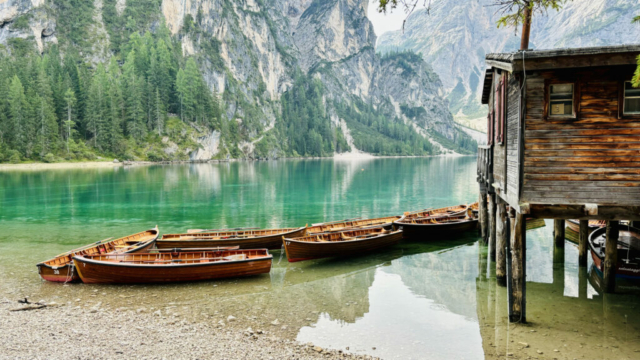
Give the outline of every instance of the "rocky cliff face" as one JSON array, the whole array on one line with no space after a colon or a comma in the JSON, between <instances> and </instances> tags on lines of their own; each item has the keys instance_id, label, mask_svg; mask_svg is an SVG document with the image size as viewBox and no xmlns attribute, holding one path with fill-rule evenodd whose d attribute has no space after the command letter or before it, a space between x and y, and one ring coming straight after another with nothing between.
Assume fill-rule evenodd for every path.
<instances>
[{"instance_id":1,"label":"rocky cliff face","mask_svg":"<svg viewBox=\"0 0 640 360\"><path fill-rule=\"evenodd\" d=\"M326 89L328 112L335 115L330 107L333 102L361 101L372 105L393 121L397 118L411 124L426 137L430 131L435 131L451 141L460 135L454 126L439 78L422 59L415 56L383 60L375 52L376 37L367 15L368 0L163 0L153 14L158 17L147 21L149 30L154 31L163 20L172 35L181 41L183 54L196 56L206 83L222 97L226 121L237 121L243 129L242 145L243 152L252 151L253 144L274 128L280 111L279 98L291 87L297 72L320 79ZM56 24L64 19L58 18L55 0L0 0L0 45L16 37L34 37L41 51L48 41L57 42ZM82 54L93 63L105 61L109 56L109 33L103 12L103 0L93 0L92 26L87 35L87 43L93 44ZM197 140L203 148L190 154L191 159L209 158L228 148L223 134L215 133ZM118 17L132 4L124 0L115 0ZM340 126L342 119L336 119L333 126Z\"/></svg>"},{"instance_id":2,"label":"rocky cliff face","mask_svg":"<svg viewBox=\"0 0 640 360\"><path fill-rule=\"evenodd\" d=\"M436 131L452 141L457 135L451 114L443 97L442 85L438 77L421 57L410 54L400 54L383 58L376 54L374 48L376 37L371 23L367 17L368 0L341 0L337 1L314 1L301 16L294 31L294 41L300 53L299 57L301 68L322 79L332 97L338 100L344 99L344 94L349 94L375 106L390 118L398 118L413 125L418 132L428 137L428 130ZM414 110L415 114L407 116L408 109Z\"/></svg>"},{"instance_id":3,"label":"rocky cliff face","mask_svg":"<svg viewBox=\"0 0 640 360\"><path fill-rule=\"evenodd\" d=\"M519 34L512 29L496 29L496 21L499 17L491 0L434 0L429 15L426 10L418 10L407 19L405 30L386 33L381 36L377 45L378 51L385 52L409 49L421 54L441 78L453 113L463 119L484 118L484 110L480 105L479 98L482 86L482 78L485 67L484 56L491 52L514 51L519 48ZM640 2L633 0L595 0L568 2L560 12L551 10L546 14L535 14L532 27L531 44L533 49L610 45L640 42L640 28L631 24L633 16L640 14Z\"/></svg>"},{"instance_id":4,"label":"rocky cliff face","mask_svg":"<svg viewBox=\"0 0 640 360\"><path fill-rule=\"evenodd\" d=\"M54 19L50 17L45 8L45 0L0 0L0 44L5 44L13 38L26 38L33 37L41 52L46 42L57 42L55 35L56 23Z\"/></svg>"}]
</instances>

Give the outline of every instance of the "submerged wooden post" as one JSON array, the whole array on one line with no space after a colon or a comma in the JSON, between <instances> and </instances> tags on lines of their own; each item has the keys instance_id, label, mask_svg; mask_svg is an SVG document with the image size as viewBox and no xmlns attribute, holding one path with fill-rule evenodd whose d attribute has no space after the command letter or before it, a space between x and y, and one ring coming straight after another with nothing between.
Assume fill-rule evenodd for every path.
<instances>
[{"instance_id":1,"label":"submerged wooden post","mask_svg":"<svg viewBox=\"0 0 640 360\"><path fill-rule=\"evenodd\" d=\"M506 204L501 200L498 199L497 203L496 220L496 280L498 285L502 286L506 286L506 248L509 237L509 227L506 208Z\"/></svg>"},{"instance_id":2,"label":"submerged wooden post","mask_svg":"<svg viewBox=\"0 0 640 360\"><path fill-rule=\"evenodd\" d=\"M565 239L565 220L563 219L555 219L554 222L554 240L555 246L560 247L564 247Z\"/></svg>"},{"instance_id":3,"label":"submerged wooden post","mask_svg":"<svg viewBox=\"0 0 640 360\"><path fill-rule=\"evenodd\" d=\"M615 292L615 283L617 259L617 249L619 233L619 222L617 221L611 220L607 221L606 230L605 255L603 270L603 291L607 293L611 293Z\"/></svg>"},{"instance_id":4,"label":"submerged wooden post","mask_svg":"<svg viewBox=\"0 0 640 360\"><path fill-rule=\"evenodd\" d=\"M583 267L579 267L578 286L579 290L578 292L579 296L577 296L581 299L587 299L588 297L588 277L587 268Z\"/></svg>"},{"instance_id":5,"label":"submerged wooden post","mask_svg":"<svg viewBox=\"0 0 640 360\"><path fill-rule=\"evenodd\" d=\"M579 225L580 226L579 233L579 267L587 267L587 251L588 233L589 235L588 228L588 220L580 220Z\"/></svg>"},{"instance_id":6,"label":"submerged wooden post","mask_svg":"<svg viewBox=\"0 0 640 360\"><path fill-rule=\"evenodd\" d=\"M479 202L479 218L481 229L481 236L486 243L487 239L488 229L488 221L487 198L487 192L481 192Z\"/></svg>"},{"instance_id":7,"label":"submerged wooden post","mask_svg":"<svg viewBox=\"0 0 640 360\"><path fill-rule=\"evenodd\" d=\"M489 205L488 211L489 215L488 219L489 221L489 255L490 261L495 262L496 260L496 200L497 196L495 194L491 194L488 196L489 200L488 206Z\"/></svg>"},{"instance_id":8,"label":"submerged wooden post","mask_svg":"<svg viewBox=\"0 0 640 360\"><path fill-rule=\"evenodd\" d=\"M553 280L553 288L559 290L561 295L564 293L565 283L565 248L563 247L554 246L553 249L552 274Z\"/></svg>"},{"instance_id":9,"label":"submerged wooden post","mask_svg":"<svg viewBox=\"0 0 640 360\"><path fill-rule=\"evenodd\" d=\"M514 218L511 219L515 221L513 228L513 232L511 235L511 242L512 262L511 267L512 285L510 289L511 293L510 302L511 313L509 317L510 322L517 322L526 323L526 221L522 213L516 213Z\"/></svg>"}]
</instances>

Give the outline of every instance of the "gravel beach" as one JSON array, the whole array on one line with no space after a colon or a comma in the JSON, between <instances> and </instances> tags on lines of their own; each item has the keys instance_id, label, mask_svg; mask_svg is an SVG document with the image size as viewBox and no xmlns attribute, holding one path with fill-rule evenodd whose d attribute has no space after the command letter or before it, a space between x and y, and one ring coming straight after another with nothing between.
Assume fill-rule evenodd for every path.
<instances>
[{"instance_id":1,"label":"gravel beach","mask_svg":"<svg viewBox=\"0 0 640 360\"><path fill-rule=\"evenodd\" d=\"M194 322L169 314L151 313L142 308L126 311L97 308L88 309L68 304L61 305L53 304L41 309L26 311L10 311L27 306L5 298L0 305L0 325L4 335L0 338L1 358L12 359L67 359L71 358L90 359L133 358L156 359L314 359L324 358L347 359L374 359L370 356L354 355L285 339L271 333L271 329L252 329L244 322L235 320L211 322L204 321Z\"/></svg>"}]
</instances>

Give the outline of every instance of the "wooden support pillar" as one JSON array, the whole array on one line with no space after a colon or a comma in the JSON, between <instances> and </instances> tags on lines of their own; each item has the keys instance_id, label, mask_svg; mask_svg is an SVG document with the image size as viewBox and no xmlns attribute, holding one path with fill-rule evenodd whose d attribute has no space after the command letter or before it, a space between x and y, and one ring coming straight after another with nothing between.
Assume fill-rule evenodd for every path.
<instances>
[{"instance_id":1,"label":"wooden support pillar","mask_svg":"<svg viewBox=\"0 0 640 360\"><path fill-rule=\"evenodd\" d=\"M555 219L554 222L554 242L556 247L564 247L565 239L565 220L563 219Z\"/></svg>"},{"instance_id":2,"label":"wooden support pillar","mask_svg":"<svg viewBox=\"0 0 640 360\"><path fill-rule=\"evenodd\" d=\"M488 232L488 220L487 197L487 192L481 192L479 202L479 219L481 230L481 236L486 244Z\"/></svg>"},{"instance_id":3,"label":"wooden support pillar","mask_svg":"<svg viewBox=\"0 0 640 360\"><path fill-rule=\"evenodd\" d=\"M615 292L615 283L617 259L617 251L619 232L619 221L611 220L607 222L606 229L605 256L603 270L603 291L606 293L611 293Z\"/></svg>"},{"instance_id":4,"label":"wooden support pillar","mask_svg":"<svg viewBox=\"0 0 640 360\"><path fill-rule=\"evenodd\" d=\"M564 294L565 284L565 248L563 247L554 246L553 251L552 273L553 281L553 288L558 290L561 295Z\"/></svg>"},{"instance_id":5,"label":"wooden support pillar","mask_svg":"<svg viewBox=\"0 0 640 360\"><path fill-rule=\"evenodd\" d=\"M511 284L509 291L511 292L510 301L510 314L509 318L510 322L517 322L526 323L526 221L522 213L517 213L510 219L514 222L513 227L513 231L511 235L511 270L510 268Z\"/></svg>"},{"instance_id":6,"label":"wooden support pillar","mask_svg":"<svg viewBox=\"0 0 640 360\"><path fill-rule=\"evenodd\" d=\"M579 223L580 228L579 233L579 267L587 267L588 262L587 261L587 245L589 232L588 231L588 220L580 220Z\"/></svg>"},{"instance_id":7,"label":"wooden support pillar","mask_svg":"<svg viewBox=\"0 0 640 360\"><path fill-rule=\"evenodd\" d=\"M496 220L496 280L498 285L502 286L506 286L506 252L507 242L509 238L509 225L507 216L506 205L503 201L498 199L497 203Z\"/></svg>"},{"instance_id":8,"label":"wooden support pillar","mask_svg":"<svg viewBox=\"0 0 640 360\"><path fill-rule=\"evenodd\" d=\"M488 236L489 238L489 255L490 261L495 262L496 260L496 200L497 196L494 194L489 194L488 210L489 232Z\"/></svg>"},{"instance_id":9,"label":"wooden support pillar","mask_svg":"<svg viewBox=\"0 0 640 360\"><path fill-rule=\"evenodd\" d=\"M579 267L578 285L579 291L578 290L579 298L580 299L587 299L588 297L588 277L587 268L585 267Z\"/></svg>"}]
</instances>

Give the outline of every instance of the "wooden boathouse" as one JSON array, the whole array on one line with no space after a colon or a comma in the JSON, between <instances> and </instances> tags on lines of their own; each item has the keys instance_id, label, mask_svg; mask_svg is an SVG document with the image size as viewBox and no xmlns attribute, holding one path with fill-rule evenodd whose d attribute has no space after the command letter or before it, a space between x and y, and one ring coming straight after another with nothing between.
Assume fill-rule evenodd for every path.
<instances>
[{"instance_id":1,"label":"wooden boathouse","mask_svg":"<svg viewBox=\"0 0 640 360\"><path fill-rule=\"evenodd\" d=\"M546 50L531 50L487 55L482 102L488 105L488 145L479 146L477 174L480 187L480 209L482 234L489 243L491 258L496 260L496 274L498 283L509 286L509 316L511 321L526 321L526 218L555 219L554 234L556 246L564 246L564 220L580 219L579 262L582 267L587 265L587 228L589 219L608 220L603 282L605 292L614 292L619 220L640 220L640 89L633 88L630 82L637 66L637 58L640 54L640 45L618 46Z\"/></svg>"}]
</instances>

